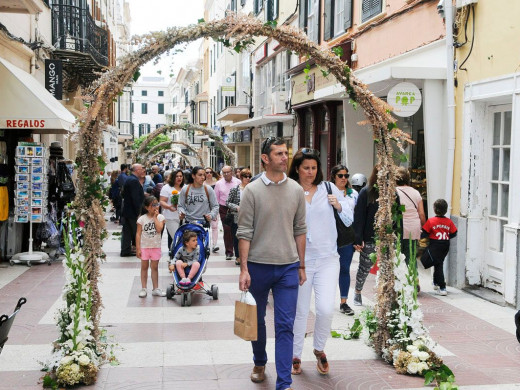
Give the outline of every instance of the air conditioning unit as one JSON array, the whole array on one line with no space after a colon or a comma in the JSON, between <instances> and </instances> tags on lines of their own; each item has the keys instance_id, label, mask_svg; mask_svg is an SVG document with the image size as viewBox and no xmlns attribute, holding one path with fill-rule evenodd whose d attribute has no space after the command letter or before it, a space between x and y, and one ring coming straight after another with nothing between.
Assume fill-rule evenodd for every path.
<instances>
[{"instance_id":1,"label":"air conditioning unit","mask_svg":"<svg viewBox=\"0 0 520 390\"><path fill-rule=\"evenodd\" d=\"M271 94L271 113L273 114L284 113L286 112L286 108L287 92L285 91L277 91Z\"/></svg>"}]
</instances>

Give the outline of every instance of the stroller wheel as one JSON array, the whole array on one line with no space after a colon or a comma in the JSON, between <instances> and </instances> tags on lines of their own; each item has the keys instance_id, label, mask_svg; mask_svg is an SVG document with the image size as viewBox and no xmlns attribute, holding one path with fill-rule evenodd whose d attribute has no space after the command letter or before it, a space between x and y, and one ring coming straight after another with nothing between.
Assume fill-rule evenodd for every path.
<instances>
[{"instance_id":1,"label":"stroller wheel","mask_svg":"<svg viewBox=\"0 0 520 390\"><path fill-rule=\"evenodd\" d=\"M168 299L172 299L174 295L174 292L173 285L169 285L167 288L166 293L166 298Z\"/></svg>"},{"instance_id":2,"label":"stroller wheel","mask_svg":"<svg viewBox=\"0 0 520 390\"><path fill-rule=\"evenodd\" d=\"M181 305L182 307L186 306L187 296L187 294L186 293L182 293L181 298Z\"/></svg>"},{"instance_id":3,"label":"stroller wheel","mask_svg":"<svg viewBox=\"0 0 520 390\"><path fill-rule=\"evenodd\" d=\"M186 296L186 306L191 306L192 302L192 295L191 293L187 293Z\"/></svg>"},{"instance_id":4,"label":"stroller wheel","mask_svg":"<svg viewBox=\"0 0 520 390\"><path fill-rule=\"evenodd\" d=\"M218 300L218 295L219 289L218 291L218 286L214 285L212 285L211 288L211 294L213 298L213 300Z\"/></svg>"}]
</instances>

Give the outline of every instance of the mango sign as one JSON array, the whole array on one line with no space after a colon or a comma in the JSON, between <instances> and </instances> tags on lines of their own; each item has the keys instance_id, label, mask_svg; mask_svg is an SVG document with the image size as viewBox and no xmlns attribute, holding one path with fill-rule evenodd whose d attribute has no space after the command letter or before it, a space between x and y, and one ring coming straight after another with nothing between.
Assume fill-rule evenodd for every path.
<instances>
[{"instance_id":1,"label":"mango sign","mask_svg":"<svg viewBox=\"0 0 520 390\"><path fill-rule=\"evenodd\" d=\"M414 115L420 108L422 100L422 96L420 91L414 84L407 82L403 82L392 87L387 96L387 101L394 109L393 113L398 116L403 117L408 117Z\"/></svg>"}]
</instances>

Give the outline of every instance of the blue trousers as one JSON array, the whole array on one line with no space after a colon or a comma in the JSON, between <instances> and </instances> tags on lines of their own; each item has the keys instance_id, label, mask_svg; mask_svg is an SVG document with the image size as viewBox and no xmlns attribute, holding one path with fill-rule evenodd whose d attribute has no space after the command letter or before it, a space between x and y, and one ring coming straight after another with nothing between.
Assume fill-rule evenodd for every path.
<instances>
[{"instance_id":1,"label":"blue trousers","mask_svg":"<svg viewBox=\"0 0 520 390\"><path fill-rule=\"evenodd\" d=\"M267 362L266 343L266 326L265 322L266 308L269 291L273 290L274 308L275 346L275 362L277 374L276 390L284 390L291 387L292 380L291 376L293 343L293 327L295 318L299 283L298 270L299 262L287 265L273 265L248 262L248 268L251 279L251 284L249 290L255 299L257 304L258 338L252 344L254 365L259 366L265 366Z\"/></svg>"},{"instance_id":2,"label":"blue trousers","mask_svg":"<svg viewBox=\"0 0 520 390\"><path fill-rule=\"evenodd\" d=\"M341 298L348 298L348 296L350 285L350 267L353 256L354 249L352 244L338 249L338 253L340 257L340 265L339 282L340 294Z\"/></svg>"}]
</instances>

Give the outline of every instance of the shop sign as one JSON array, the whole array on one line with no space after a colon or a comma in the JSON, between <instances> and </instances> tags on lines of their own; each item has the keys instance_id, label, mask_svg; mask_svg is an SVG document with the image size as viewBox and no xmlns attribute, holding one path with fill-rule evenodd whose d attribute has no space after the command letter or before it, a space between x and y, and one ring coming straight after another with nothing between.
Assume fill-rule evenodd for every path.
<instances>
[{"instance_id":1,"label":"shop sign","mask_svg":"<svg viewBox=\"0 0 520 390\"><path fill-rule=\"evenodd\" d=\"M45 88L58 100L62 100L63 81L62 74L62 60L55 60L45 59Z\"/></svg>"},{"instance_id":2,"label":"shop sign","mask_svg":"<svg viewBox=\"0 0 520 390\"><path fill-rule=\"evenodd\" d=\"M313 68L307 73L303 72L293 77L292 78L292 93L291 104L296 105L308 101L313 100L315 91L337 84L336 78L331 73L326 77L322 74L321 70L317 68Z\"/></svg>"},{"instance_id":3,"label":"shop sign","mask_svg":"<svg viewBox=\"0 0 520 390\"><path fill-rule=\"evenodd\" d=\"M388 104L394 108L394 114L400 117L408 117L414 115L419 109L421 105L422 97L420 90L414 84L407 82L403 82L392 87L388 94L387 99Z\"/></svg>"},{"instance_id":4,"label":"shop sign","mask_svg":"<svg viewBox=\"0 0 520 390\"><path fill-rule=\"evenodd\" d=\"M45 120L39 120L37 119L31 120L9 119L5 119L5 126L0 122L0 127L11 128L44 128L45 126Z\"/></svg>"},{"instance_id":5,"label":"shop sign","mask_svg":"<svg viewBox=\"0 0 520 390\"><path fill-rule=\"evenodd\" d=\"M223 84L221 87L222 96L225 97L234 97L235 95L235 76L227 76L224 80Z\"/></svg>"}]
</instances>

